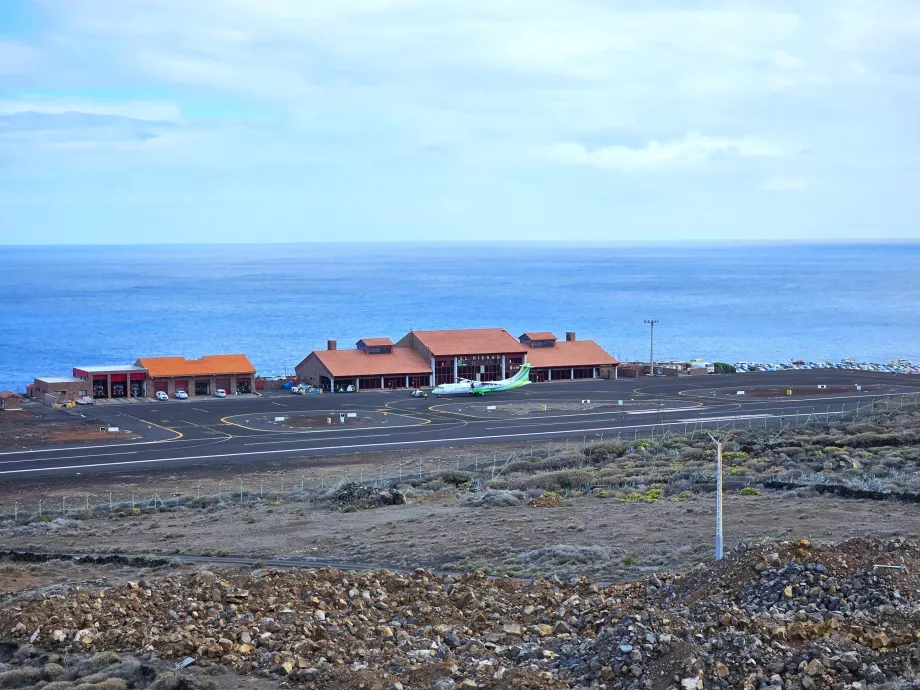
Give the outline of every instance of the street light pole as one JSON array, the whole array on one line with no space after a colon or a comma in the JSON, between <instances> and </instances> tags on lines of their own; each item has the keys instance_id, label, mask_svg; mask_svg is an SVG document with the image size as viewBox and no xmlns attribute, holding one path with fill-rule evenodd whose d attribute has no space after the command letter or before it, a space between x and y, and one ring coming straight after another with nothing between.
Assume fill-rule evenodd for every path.
<instances>
[{"instance_id":1,"label":"street light pole","mask_svg":"<svg viewBox=\"0 0 920 690\"><path fill-rule=\"evenodd\" d=\"M715 549L715 559L718 561L723 559L723 483L722 460L722 452L723 446L721 440L717 440L710 433L710 438L716 443L717 451L717 485L716 508L716 526Z\"/></svg>"},{"instance_id":2,"label":"street light pole","mask_svg":"<svg viewBox=\"0 0 920 690\"><path fill-rule=\"evenodd\" d=\"M650 325L650 375L655 376L654 369L654 325L660 321L657 319L647 319L643 322Z\"/></svg>"}]
</instances>

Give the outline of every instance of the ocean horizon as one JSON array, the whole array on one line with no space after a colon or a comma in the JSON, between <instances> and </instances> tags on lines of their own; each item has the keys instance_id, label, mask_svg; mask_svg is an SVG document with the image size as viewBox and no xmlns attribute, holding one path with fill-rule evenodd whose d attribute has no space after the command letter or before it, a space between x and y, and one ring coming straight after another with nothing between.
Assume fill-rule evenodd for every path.
<instances>
[{"instance_id":1,"label":"ocean horizon","mask_svg":"<svg viewBox=\"0 0 920 690\"><path fill-rule=\"evenodd\" d=\"M702 357L711 361L833 360L851 355L861 361L920 360L920 241L880 241L853 243L723 242L587 243L365 243L0 246L0 389L22 390L36 376L66 376L74 366L133 363L138 357L242 352L250 356L260 375L281 375L330 338L346 349L363 337L386 336L396 340L410 330L504 327L515 336L527 330L550 330L560 337L573 330L579 339L593 339L621 361L649 359L649 334L644 319L656 318L655 359Z\"/></svg>"}]
</instances>

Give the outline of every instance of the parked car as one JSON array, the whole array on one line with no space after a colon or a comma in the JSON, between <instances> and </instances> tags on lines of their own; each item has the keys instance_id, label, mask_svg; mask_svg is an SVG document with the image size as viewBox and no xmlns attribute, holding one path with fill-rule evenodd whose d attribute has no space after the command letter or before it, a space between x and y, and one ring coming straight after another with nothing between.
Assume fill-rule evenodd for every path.
<instances>
[{"instance_id":1,"label":"parked car","mask_svg":"<svg viewBox=\"0 0 920 690\"><path fill-rule=\"evenodd\" d=\"M168 394L163 391L157 391L156 394L156 399L160 401L164 401L168 400Z\"/></svg>"},{"instance_id":2,"label":"parked car","mask_svg":"<svg viewBox=\"0 0 920 690\"><path fill-rule=\"evenodd\" d=\"M180 390L176 391L175 396L178 399L186 399L189 397L187 392L183 390Z\"/></svg>"},{"instance_id":3,"label":"parked car","mask_svg":"<svg viewBox=\"0 0 920 690\"><path fill-rule=\"evenodd\" d=\"M217 389L215 392L215 396L221 398L223 398L227 396L226 390L222 389Z\"/></svg>"},{"instance_id":4,"label":"parked car","mask_svg":"<svg viewBox=\"0 0 920 690\"><path fill-rule=\"evenodd\" d=\"M89 396L82 396L75 401L79 405L91 405L95 404L95 400Z\"/></svg>"}]
</instances>

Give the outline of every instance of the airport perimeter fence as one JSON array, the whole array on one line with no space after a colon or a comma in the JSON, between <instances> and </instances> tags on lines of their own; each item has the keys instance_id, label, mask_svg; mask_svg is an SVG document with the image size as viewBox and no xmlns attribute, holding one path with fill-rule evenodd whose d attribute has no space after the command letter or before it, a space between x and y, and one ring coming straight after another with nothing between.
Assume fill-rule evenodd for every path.
<instances>
[{"instance_id":1,"label":"airport perimeter fence","mask_svg":"<svg viewBox=\"0 0 920 690\"><path fill-rule=\"evenodd\" d=\"M383 488L443 479L451 471L467 475L474 488L480 488L489 481L500 477L511 463L520 460L542 460L562 452L584 452L592 445L605 442L626 444L671 438L709 439L709 435L743 431L767 431L779 439L783 434L807 428L820 429L834 422L870 422L920 410L920 393L876 398L864 403L804 407L787 414L707 417L700 413L697 420L671 422L658 420L621 429L614 428L579 437L533 442L530 447L505 453L472 449L469 454L408 459L393 464L337 470L267 474L259 479L249 475L235 479L197 480L173 483L161 482L158 488L115 486L97 493L53 493L33 501L4 501L0 509L0 520L20 524L51 522L57 518L83 518L107 516L123 517L173 509L198 509L230 504L240 506L260 504L304 503L329 496L348 483ZM621 427L629 422L624 414Z\"/></svg>"}]
</instances>

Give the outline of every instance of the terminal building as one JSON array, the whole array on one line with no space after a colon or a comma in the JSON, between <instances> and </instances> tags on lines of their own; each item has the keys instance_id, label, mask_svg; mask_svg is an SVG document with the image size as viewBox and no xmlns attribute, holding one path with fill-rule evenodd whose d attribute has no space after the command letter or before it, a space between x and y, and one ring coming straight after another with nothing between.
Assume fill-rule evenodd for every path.
<instances>
[{"instance_id":1,"label":"terminal building","mask_svg":"<svg viewBox=\"0 0 920 690\"><path fill-rule=\"evenodd\" d=\"M566 333L566 340L558 343L554 334L547 332L527 332L516 338L502 328L411 331L395 344L387 338L365 338L358 341L354 349L339 350L335 340L328 341L326 350L315 350L294 368L300 382L331 391L406 388L417 388L455 382L459 380L492 381L511 377L528 361L531 365L531 380L535 382L615 377L618 362L593 341L577 341L573 332Z\"/></svg>"},{"instance_id":2,"label":"terminal building","mask_svg":"<svg viewBox=\"0 0 920 690\"><path fill-rule=\"evenodd\" d=\"M330 391L347 390L350 385L355 390L413 388L429 385L431 370L427 361L410 348L396 346L387 338L363 338L356 343L355 349L339 350L335 340L329 340L325 351L314 351L294 368L300 382Z\"/></svg>"},{"instance_id":3,"label":"terminal building","mask_svg":"<svg viewBox=\"0 0 920 690\"><path fill-rule=\"evenodd\" d=\"M617 361L592 340L577 341L575 332L567 332L565 341L558 342L554 334L549 332L523 333L518 339L527 349L527 360L531 365L530 379L535 382L603 378L616 378Z\"/></svg>"},{"instance_id":4,"label":"terminal building","mask_svg":"<svg viewBox=\"0 0 920 690\"><path fill-rule=\"evenodd\" d=\"M510 377L520 369L525 360L526 348L505 330L498 328L419 331L411 331L399 341L398 345L412 349L429 363L430 385L435 386L464 379L475 381L493 381Z\"/></svg>"}]
</instances>

